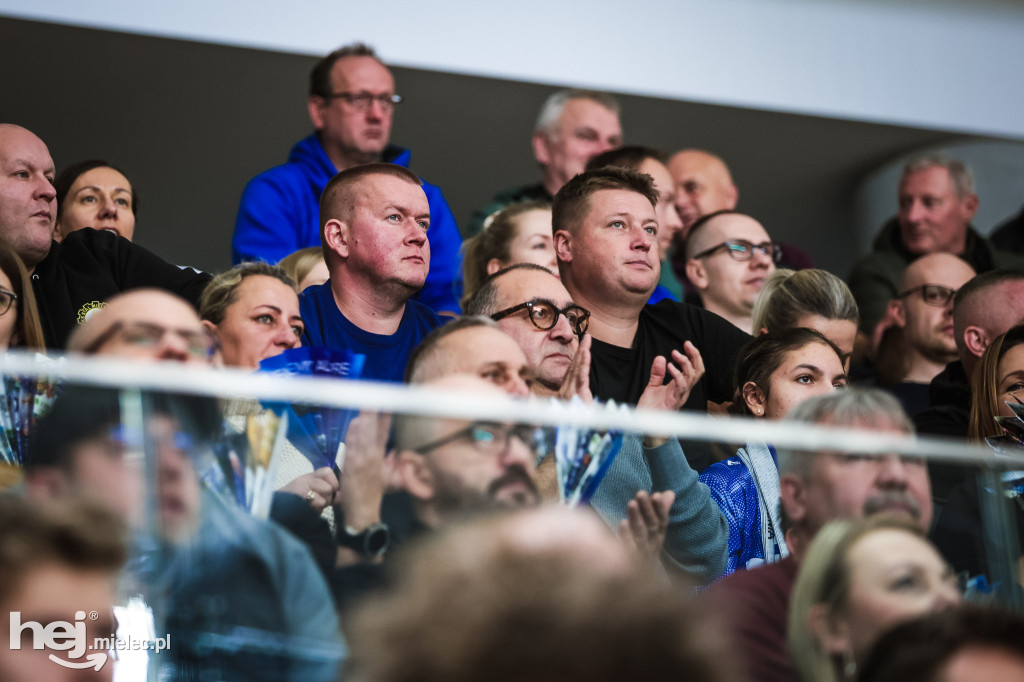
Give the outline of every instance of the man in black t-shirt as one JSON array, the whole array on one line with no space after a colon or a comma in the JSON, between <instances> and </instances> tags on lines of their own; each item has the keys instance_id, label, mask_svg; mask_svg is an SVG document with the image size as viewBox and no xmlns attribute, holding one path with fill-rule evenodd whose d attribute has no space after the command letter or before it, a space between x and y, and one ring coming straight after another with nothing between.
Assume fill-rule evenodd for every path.
<instances>
[{"instance_id":1,"label":"man in black t-shirt","mask_svg":"<svg viewBox=\"0 0 1024 682\"><path fill-rule=\"evenodd\" d=\"M554 241L561 277L574 302L592 312L589 331L593 337L590 385L595 398L635 404L647 386L670 380L669 386L688 382L692 367L702 358L706 373L685 387L674 407L705 411L708 401L723 403L732 400L734 363L738 351L751 337L716 315L691 305L665 300L653 305L645 304L659 280L661 256L657 242L658 224L655 211L658 195L649 176L625 169L611 167L588 171L572 178L555 196L553 206Z\"/></svg>"}]
</instances>

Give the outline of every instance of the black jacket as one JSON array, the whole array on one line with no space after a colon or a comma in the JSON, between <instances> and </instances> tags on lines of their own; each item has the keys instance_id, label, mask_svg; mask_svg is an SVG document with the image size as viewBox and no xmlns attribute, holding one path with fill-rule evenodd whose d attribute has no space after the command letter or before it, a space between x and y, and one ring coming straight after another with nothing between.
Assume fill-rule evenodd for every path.
<instances>
[{"instance_id":1,"label":"black jacket","mask_svg":"<svg viewBox=\"0 0 1024 682\"><path fill-rule=\"evenodd\" d=\"M131 289L149 287L163 289L180 296L197 306L203 290L212 277L208 274L180 268L163 260L148 250L109 232L84 229L70 233L61 243L54 241L47 256L37 265L31 278L47 346L51 349L63 349L72 330L85 320L90 311L102 307L104 301L121 292Z\"/></svg>"}]
</instances>

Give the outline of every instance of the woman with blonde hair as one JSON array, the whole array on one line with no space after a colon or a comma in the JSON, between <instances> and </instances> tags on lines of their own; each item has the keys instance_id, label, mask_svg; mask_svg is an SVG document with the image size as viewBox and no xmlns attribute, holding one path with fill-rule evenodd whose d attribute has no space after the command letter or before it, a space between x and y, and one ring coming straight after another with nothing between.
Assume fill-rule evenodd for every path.
<instances>
[{"instance_id":1,"label":"woman with blonde hair","mask_svg":"<svg viewBox=\"0 0 1024 682\"><path fill-rule=\"evenodd\" d=\"M301 249L290 254L277 263L296 284L299 293L311 286L322 284L328 280L329 275L321 246L315 246Z\"/></svg>"},{"instance_id":2,"label":"woman with blonde hair","mask_svg":"<svg viewBox=\"0 0 1024 682\"><path fill-rule=\"evenodd\" d=\"M1003 431L995 421L996 416L1015 417L1014 412L1004 403L1024 401L1024 325L1014 327L994 339L983 354L974 371L968 434L970 440L983 441L988 437L1001 435Z\"/></svg>"},{"instance_id":3,"label":"woman with blonde hair","mask_svg":"<svg viewBox=\"0 0 1024 682\"><path fill-rule=\"evenodd\" d=\"M824 270L816 269L793 270L777 269L766 281L754 304L752 316L754 334L774 333L784 329L804 327L818 331L835 344L842 351L844 362L847 366L854 347L859 319L858 307L848 286L838 277Z\"/></svg>"},{"instance_id":4,"label":"woman with blonde hair","mask_svg":"<svg viewBox=\"0 0 1024 682\"><path fill-rule=\"evenodd\" d=\"M526 201L512 204L494 213L487 218L480 233L464 243L463 269L464 285L462 303L463 309L488 276L505 268L520 263L532 263L546 268L558 278L559 274L552 240L551 203L543 201Z\"/></svg>"},{"instance_id":5,"label":"woman with blonde hair","mask_svg":"<svg viewBox=\"0 0 1024 682\"><path fill-rule=\"evenodd\" d=\"M907 517L882 514L859 520L831 521L818 532L802 560L790 600L788 646L799 677L805 682L832 682L856 679L857 669L878 637L890 627L919 615L951 607L962 600L953 571L926 537L921 528Z\"/></svg>"}]
</instances>

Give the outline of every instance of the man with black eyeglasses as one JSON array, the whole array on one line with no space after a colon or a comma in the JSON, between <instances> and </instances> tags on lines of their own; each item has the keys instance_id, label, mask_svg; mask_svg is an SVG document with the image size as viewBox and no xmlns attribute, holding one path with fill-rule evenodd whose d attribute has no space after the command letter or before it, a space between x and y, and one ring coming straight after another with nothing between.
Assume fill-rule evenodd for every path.
<instances>
[{"instance_id":1,"label":"man with black eyeglasses","mask_svg":"<svg viewBox=\"0 0 1024 682\"><path fill-rule=\"evenodd\" d=\"M730 210L723 210L703 216L692 225L685 242L687 277L697 291L705 309L722 317L744 331L752 334L752 312L754 303L766 280L774 271L781 254L779 247L773 243L762 225L752 217Z\"/></svg>"},{"instance_id":2,"label":"man with black eyeglasses","mask_svg":"<svg viewBox=\"0 0 1024 682\"><path fill-rule=\"evenodd\" d=\"M249 182L242 195L232 243L232 259L235 264L245 260L263 260L274 264L298 249L321 245L317 203L326 184L338 172L358 166L381 161L409 167L410 150L389 144L394 108L403 98L395 93L394 77L369 46L357 42L334 51L316 63L310 75L308 112L316 131L292 147L287 163L259 174ZM432 260L426 284L415 298L436 311L458 311L461 258L461 238L454 217L439 188L426 182L421 185L429 200L431 220L430 241Z\"/></svg>"},{"instance_id":3,"label":"man with black eyeglasses","mask_svg":"<svg viewBox=\"0 0 1024 682\"><path fill-rule=\"evenodd\" d=\"M876 332L877 347L875 355L879 384L897 397L909 415L913 415L929 407L928 390L930 382L950 363L958 359L953 317L953 300L957 291L975 275L973 268L959 257L946 253L933 253L918 258L907 267L899 282L899 294L889 304L886 317Z\"/></svg>"}]
</instances>

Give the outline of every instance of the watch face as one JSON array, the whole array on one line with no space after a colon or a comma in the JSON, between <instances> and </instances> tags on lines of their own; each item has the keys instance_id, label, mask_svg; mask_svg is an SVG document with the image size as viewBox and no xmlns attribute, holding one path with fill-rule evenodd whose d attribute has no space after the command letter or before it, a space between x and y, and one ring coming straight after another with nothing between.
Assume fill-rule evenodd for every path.
<instances>
[{"instance_id":1,"label":"watch face","mask_svg":"<svg viewBox=\"0 0 1024 682\"><path fill-rule=\"evenodd\" d=\"M382 524L367 530L368 532L365 542L365 548L367 555L376 556L384 552L388 547L390 543L390 535L387 527Z\"/></svg>"}]
</instances>

